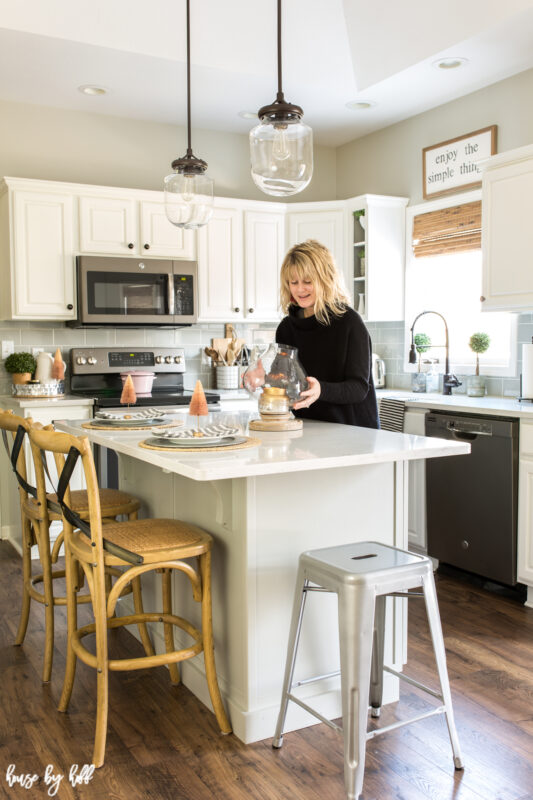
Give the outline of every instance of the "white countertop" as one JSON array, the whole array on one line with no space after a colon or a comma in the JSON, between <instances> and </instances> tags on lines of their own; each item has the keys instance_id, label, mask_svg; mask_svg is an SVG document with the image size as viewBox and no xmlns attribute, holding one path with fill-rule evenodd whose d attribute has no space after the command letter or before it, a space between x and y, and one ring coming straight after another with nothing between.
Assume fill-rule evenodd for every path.
<instances>
[{"instance_id":1,"label":"white countertop","mask_svg":"<svg viewBox=\"0 0 533 800\"><path fill-rule=\"evenodd\" d=\"M18 408L22 409L40 407L55 407L59 406L63 407L76 406L90 406L94 405L94 398L84 398L73 395L66 395L63 397L37 398L25 397L20 397L9 395L0 395L0 407L7 408Z\"/></svg>"},{"instance_id":2,"label":"white countertop","mask_svg":"<svg viewBox=\"0 0 533 800\"><path fill-rule=\"evenodd\" d=\"M150 432L113 432L83 429L80 421L56 421L55 428L77 435L87 435L90 441L172 472L200 481L240 478L264 475L421 459L433 457L470 453L470 444L406 434L307 420L301 432L250 432L253 437L261 440L261 446L239 450L193 454L148 450L138 447L138 442L150 437ZM244 415L250 418L257 415Z\"/></svg>"},{"instance_id":3,"label":"white countertop","mask_svg":"<svg viewBox=\"0 0 533 800\"><path fill-rule=\"evenodd\" d=\"M512 398L488 396L482 397L470 397L465 394L444 395L436 393L415 393L405 390L381 389L376 391L378 401L383 398L395 398L404 400L408 407L415 407L466 413L495 415L499 416L518 417L533 421L533 402L520 402Z\"/></svg>"}]
</instances>

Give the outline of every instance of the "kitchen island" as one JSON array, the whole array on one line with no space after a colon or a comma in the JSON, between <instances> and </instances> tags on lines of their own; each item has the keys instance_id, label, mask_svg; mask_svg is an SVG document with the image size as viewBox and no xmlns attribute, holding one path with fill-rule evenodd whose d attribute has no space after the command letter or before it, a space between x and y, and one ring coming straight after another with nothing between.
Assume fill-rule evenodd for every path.
<instances>
[{"instance_id":1,"label":"kitchen island","mask_svg":"<svg viewBox=\"0 0 533 800\"><path fill-rule=\"evenodd\" d=\"M57 429L88 436L91 442L113 449L119 454L121 489L135 493L143 502L142 515L177 518L198 524L213 536L213 617L217 671L235 734L246 743L272 737L279 705L298 556L303 550L370 539L407 548L407 463L411 460L469 453L469 444L306 420L302 431L279 433L251 433L261 443L251 449L193 454L147 450L138 446L150 433L114 432L82 429L80 422L56 422ZM335 597L323 594L309 598L296 673L297 680L338 670L338 645ZM405 600L390 600L392 613L388 617L386 661L399 670L405 661L406 617ZM340 717L339 678L332 678L325 682L304 686L300 693L329 718ZM209 704L201 657L183 664L183 681L205 704ZM176 575L174 588L180 613L198 622L198 613L181 576ZM293 703L287 730L315 723L313 719ZM397 679L386 674L384 701L398 699ZM159 587L143 583L146 610L150 610ZM154 630L157 646L163 648L162 632Z\"/></svg>"}]
</instances>

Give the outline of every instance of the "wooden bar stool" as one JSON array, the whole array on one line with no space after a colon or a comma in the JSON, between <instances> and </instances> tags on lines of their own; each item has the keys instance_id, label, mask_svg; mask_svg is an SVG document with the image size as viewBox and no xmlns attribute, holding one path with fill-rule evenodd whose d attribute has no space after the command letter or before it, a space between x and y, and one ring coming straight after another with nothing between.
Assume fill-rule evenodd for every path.
<instances>
[{"instance_id":1,"label":"wooden bar stool","mask_svg":"<svg viewBox=\"0 0 533 800\"><path fill-rule=\"evenodd\" d=\"M54 452L59 477L58 499L63 511L67 591L68 643L67 662L63 690L59 705L60 712L67 710L73 687L77 658L97 670L96 731L92 763L98 768L104 764L108 710L108 678L110 670L131 670L168 665L172 683L180 682L178 663L203 651L207 683L216 718L222 733L231 733L231 727L224 709L217 680L214 655L211 608L211 558L212 538L197 526L172 519L146 519L112 523L102 526L102 514L92 452L87 438L32 428L29 433L34 455L38 450ZM164 622L166 652L127 659L111 659L108 655L108 630L132 624L145 624L149 622ZM162 573L162 611L150 613L144 611L121 617L114 616L117 600L124 588L143 574L154 571ZM190 581L194 600L201 604L201 630L172 612L171 571L182 571ZM72 513L68 483L76 462L80 456L87 484L89 510L88 525ZM91 595L95 622L78 628L75 581L80 567L84 572ZM105 568L110 567L129 567L114 584L108 596L106 591ZM176 650L173 639L174 625L186 632L192 639L190 646ZM96 633L96 655L83 645L83 637ZM185 560L197 558L197 570Z\"/></svg>"},{"instance_id":2,"label":"wooden bar stool","mask_svg":"<svg viewBox=\"0 0 533 800\"><path fill-rule=\"evenodd\" d=\"M34 424L31 419L23 418L9 411L0 412L0 427L9 456L15 455L12 465L17 476L21 511L23 575L23 595L21 615L15 645L22 645L26 634L32 599L45 606L45 645L42 681L47 683L51 677L54 641L54 606L66 604L66 598L54 592L54 580L65 578L65 570L54 569L63 540L63 530L59 535L51 550L49 528L52 521L63 520L56 494L46 492L44 465L40 456L34 463L36 478L36 488L29 484L22 434L27 434ZM136 520L140 503L133 495L120 491L105 489L100 491L100 503L105 517L114 521L117 516L123 515ZM82 518L87 519L89 512L87 490L75 490L72 494L73 507ZM38 574L32 574L31 547L37 545L42 572ZM154 652L145 627L141 632L146 651ZM139 605L141 602L141 588L138 581L132 586ZM77 603L91 602L90 594L78 594ZM13 450L9 454L6 432L12 432ZM110 589L111 575L107 575L107 582ZM38 590L37 585L42 583L43 592ZM53 430L52 426L47 426L48 430Z\"/></svg>"},{"instance_id":3,"label":"wooden bar stool","mask_svg":"<svg viewBox=\"0 0 533 800\"><path fill-rule=\"evenodd\" d=\"M283 742L283 731L288 703L292 701L343 735L345 789L349 800L358 800L362 790L364 773L366 742L375 736L436 714L445 713L456 770L463 766L454 720L444 646L431 560L426 557L374 542L363 542L309 551L300 556L280 711L272 746L279 749ZM441 688L440 693L433 690L383 664L385 625L385 602L387 597L424 597ZM293 678L306 597L312 591L337 593L340 651L340 672L308 679L293 684ZM383 670L407 681L440 700L442 704L414 718L367 732L368 697L370 701L372 717L379 717L382 702ZM293 687L324 678L331 678L334 674L341 675L342 728L326 719L293 693ZM422 587L422 593L408 592L417 587Z\"/></svg>"}]
</instances>

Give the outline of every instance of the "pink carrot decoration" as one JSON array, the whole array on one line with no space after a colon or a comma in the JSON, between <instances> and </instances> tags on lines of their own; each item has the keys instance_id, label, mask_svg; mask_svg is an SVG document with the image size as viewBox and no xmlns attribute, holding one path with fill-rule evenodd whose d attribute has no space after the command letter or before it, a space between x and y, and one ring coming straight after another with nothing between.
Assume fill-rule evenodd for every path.
<instances>
[{"instance_id":1,"label":"pink carrot decoration","mask_svg":"<svg viewBox=\"0 0 533 800\"><path fill-rule=\"evenodd\" d=\"M51 378L58 380L64 380L65 373L64 364L62 357L60 348L58 347L55 352L51 372Z\"/></svg>"},{"instance_id":2,"label":"pink carrot decoration","mask_svg":"<svg viewBox=\"0 0 533 800\"><path fill-rule=\"evenodd\" d=\"M120 399L120 403L129 405L136 403L136 395L134 386L131 375L129 373L125 381Z\"/></svg>"}]
</instances>

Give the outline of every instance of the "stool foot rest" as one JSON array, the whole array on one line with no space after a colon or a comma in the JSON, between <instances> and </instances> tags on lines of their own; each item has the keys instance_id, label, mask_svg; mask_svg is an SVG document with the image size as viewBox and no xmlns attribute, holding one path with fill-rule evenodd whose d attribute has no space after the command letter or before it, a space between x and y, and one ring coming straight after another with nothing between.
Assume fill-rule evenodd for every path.
<instances>
[{"instance_id":1,"label":"stool foot rest","mask_svg":"<svg viewBox=\"0 0 533 800\"><path fill-rule=\"evenodd\" d=\"M433 696L440 701L444 700L442 693L436 691L417 681L411 677L395 670L383 664L383 670L396 677L412 685Z\"/></svg>"},{"instance_id":2,"label":"stool foot rest","mask_svg":"<svg viewBox=\"0 0 533 800\"><path fill-rule=\"evenodd\" d=\"M424 713L400 722L393 723L389 725L366 733L366 738L369 740L377 736L407 725L435 715L445 713L447 708L443 705Z\"/></svg>"}]
</instances>

